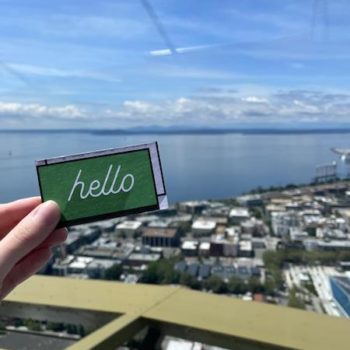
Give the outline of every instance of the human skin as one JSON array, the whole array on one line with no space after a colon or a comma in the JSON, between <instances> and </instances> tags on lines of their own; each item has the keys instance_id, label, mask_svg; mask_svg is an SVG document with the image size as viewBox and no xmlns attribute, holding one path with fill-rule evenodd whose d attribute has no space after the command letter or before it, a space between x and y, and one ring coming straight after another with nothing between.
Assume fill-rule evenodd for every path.
<instances>
[{"instance_id":1,"label":"human skin","mask_svg":"<svg viewBox=\"0 0 350 350\"><path fill-rule=\"evenodd\" d=\"M38 271L48 262L52 255L52 248L64 242L67 237L67 228L55 229L60 219L60 210L57 204L52 201L48 201L42 204L40 197L33 197L15 201L10 203L0 205L0 300L13 290L16 286L31 276Z\"/></svg>"}]
</instances>

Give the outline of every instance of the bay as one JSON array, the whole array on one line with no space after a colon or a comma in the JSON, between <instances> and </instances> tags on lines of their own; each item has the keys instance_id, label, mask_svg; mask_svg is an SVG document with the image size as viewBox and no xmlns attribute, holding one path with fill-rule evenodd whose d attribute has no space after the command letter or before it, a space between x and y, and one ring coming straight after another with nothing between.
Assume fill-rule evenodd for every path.
<instances>
[{"instance_id":1,"label":"bay","mask_svg":"<svg viewBox=\"0 0 350 350\"><path fill-rule=\"evenodd\" d=\"M224 198L231 197L248 191L259 186L263 187L284 185L309 183L313 178L316 166L338 160L337 156L330 151L330 147L350 148L349 133L270 133L186 134L96 134L88 132L5 132L0 132L0 203L39 194L39 189L34 162L39 159L109 148L119 147L148 142L158 141L168 195L171 203L179 201Z\"/></svg>"}]
</instances>

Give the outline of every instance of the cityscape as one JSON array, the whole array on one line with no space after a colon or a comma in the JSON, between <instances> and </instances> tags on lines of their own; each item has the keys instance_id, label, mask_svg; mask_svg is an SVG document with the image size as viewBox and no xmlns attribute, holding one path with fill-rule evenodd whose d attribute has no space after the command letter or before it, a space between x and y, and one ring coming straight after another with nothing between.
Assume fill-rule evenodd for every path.
<instances>
[{"instance_id":1,"label":"cityscape","mask_svg":"<svg viewBox=\"0 0 350 350\"><path fill-rule=\"evenodd\" d=\"M346 318L350 316L349 300L350 294L350 181L337 181L299 187L292 184L283 188L259 189L232 199L179 202L166 210L135 215L71 227L67 241L56 250L49 264L39 273L78 279L97 279L119 281L128 284L161 284L180 285L186 288L238 298L248 302L261 302L296 308L327 315ZM71 341L85 335L84 326L51 324L45 326L46 332L63 332ZM7 320L9 324L8 329L20 329L43 330L38 322L32 321Z\"/></svg>"}]
</instances>

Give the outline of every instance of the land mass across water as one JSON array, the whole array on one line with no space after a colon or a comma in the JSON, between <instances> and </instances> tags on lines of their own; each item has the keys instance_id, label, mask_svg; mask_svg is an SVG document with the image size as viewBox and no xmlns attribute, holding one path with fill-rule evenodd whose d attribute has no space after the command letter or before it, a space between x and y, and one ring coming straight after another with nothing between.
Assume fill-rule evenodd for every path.
<instances>
[{"instance_id":1,"label":"land mass across water","mask_svg":"<svg viewBox=\"0 0 350 350\"><path fill-rule=\"evenodd\" d=\"M282 134L346 134L350 133L350 126L326 128L322 127L304 128L297 128L293 127L283 128L257 128L239 127L235 128L229 127L225 128L193 127L165 127L151 126L149 127L140 127L117 129L80 129L82 128L74 129L0 129L0 133L57 133L61 134L70 133L82 133L98 135L147 135L151 134L168 135L184 135L188 134L191 135L230 134L244 134L251 135Z\"/></svg>"}]
</instances>

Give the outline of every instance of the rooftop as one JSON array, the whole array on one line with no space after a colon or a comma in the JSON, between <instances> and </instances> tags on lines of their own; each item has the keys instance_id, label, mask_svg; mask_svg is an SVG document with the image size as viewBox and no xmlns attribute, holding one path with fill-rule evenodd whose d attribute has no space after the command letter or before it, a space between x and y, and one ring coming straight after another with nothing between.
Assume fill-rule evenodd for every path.
<instances>
[{"instance_id":1,"label":"rooftop","mask_svg":"<svg viewBox=\"0 0 350 350\"><path fill-rule=\"evenodd\" d=\"M215 229L217 224L216 221L214 221L201 219L199 220L194 221L193 226L192 224L192 229L199 230L213 230Z\"/></svg>"},{"instance_id":2,"label":"rooftop","mask_svg":"<svg viewBox=\"0 0 350 350\"><path fill-rule=\"evenodd\" d=\"M237 208L232 208L229 215L231 217L244 217L248 218L250 217L249 210L247 208L241 207L235 207Z\"/></svg>"},{"instance_id":3,"label":"rooftop","mask_svg":"<svg viewBox=\"0 0 350 350\"><path fill-rule=\"evenodd\" d=\"M142 224L141 222L137 221L124 221L122 222L116 226L116 229L122 229L137 230Z\"/></svg>"},{"instance_id":4,"label":"rooftop","mask_svg":"<svg viewBox=\"0 0 350 350\"><path fill-rule=\"evenodd\" d=\"M174 238L177 234L177 229L175 228L163 228L157 227L159 228L152 228L148 227L143 229L143 237L161 237Z\"/></svg>"}]
</instances>

